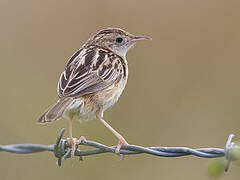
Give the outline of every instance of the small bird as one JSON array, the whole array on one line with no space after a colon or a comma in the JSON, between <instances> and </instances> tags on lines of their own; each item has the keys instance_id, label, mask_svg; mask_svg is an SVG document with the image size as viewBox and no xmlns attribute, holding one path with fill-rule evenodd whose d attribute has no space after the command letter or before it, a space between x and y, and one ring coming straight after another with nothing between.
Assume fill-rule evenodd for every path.
<instances>
[{"instance_id":1,"label":"small bird","mask_svg":"<svg viewBox=\"0 0 240 180\"><path fill-rule=\"evenodd\" d=\"M106 28L93 35L79 50L74 53L68 61L64 70L61 74L58 83L57 90L59 99L54 105L47 109L45 113L38 120L39 123L46 123L56 121L62 117L69 120L69 140L72 147L72 155L74 157L75 145L86 139L82 136L77 141L72 134L72 123L73 119L77 119L81 122L96 118L98 118L119 140L115 153L120 154L121 145L128 144L121 134L120 134L107 123L103 118L104 111L115 104L124 90L128 77L128 65L126 57L127 52L133 47L136 42L144 40L150 40L150 38L145 36L135 36L119 28Z\"/></svg>"}]
</instances>

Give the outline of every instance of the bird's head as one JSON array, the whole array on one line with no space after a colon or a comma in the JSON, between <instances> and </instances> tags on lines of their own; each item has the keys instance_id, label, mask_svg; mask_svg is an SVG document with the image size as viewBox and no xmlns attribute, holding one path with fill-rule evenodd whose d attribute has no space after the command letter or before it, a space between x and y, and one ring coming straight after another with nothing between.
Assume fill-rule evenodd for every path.
<instances>
[{"instance_id":1,"label":"bird's head","mask_svg":"<svg viewBox=\"0 0 240 180\"><path fill-rule=\"evenodd\" d=\"M122 57L125 57L127 52L131 49L136 42L144 40L150 40L151 38L144 36L135 36L121 29L117 28L108 28L100 31L91 38L88 40L87 44L90 45L96 45L101 47L106 48L110 50L116 54Z\"/></svg>"}]
</instances>

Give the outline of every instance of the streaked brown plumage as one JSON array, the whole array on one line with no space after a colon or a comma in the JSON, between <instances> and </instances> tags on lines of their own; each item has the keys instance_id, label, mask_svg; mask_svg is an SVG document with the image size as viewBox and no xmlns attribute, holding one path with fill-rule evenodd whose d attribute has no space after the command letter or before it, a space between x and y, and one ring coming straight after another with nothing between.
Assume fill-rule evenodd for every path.
<instances>
[{"instance_id":1,"label":"streaked brown plumage","mask_svg":"<svg viewBox=\"0 0 240 180\"><path fill-rule=\"evenodd\" d=\"M115 134L119 140L119 144L116 150L118 154L122 144L127 144L126 140L108 124L103 119L103 115L104 111L116 103L122 92L126 84L128 76L128 67L126 57L127 52L137 41L149 39L148 37L142 36L135 36L125 31L118 28L108 28L100 31L92 37L76 52L73 55L69 60L64 71L61 74L58 84L58 93L59 99L57 103L51 107L39 118L38 122L41 123L52 122L63 117L70 120L70 124L69 131L72 142L72 146L74 149L76 141L73 140L72 135L72 119L75 118L81 121L89 120L96 117L101 120L101 122Z\"/></svg>"}]
</instances>

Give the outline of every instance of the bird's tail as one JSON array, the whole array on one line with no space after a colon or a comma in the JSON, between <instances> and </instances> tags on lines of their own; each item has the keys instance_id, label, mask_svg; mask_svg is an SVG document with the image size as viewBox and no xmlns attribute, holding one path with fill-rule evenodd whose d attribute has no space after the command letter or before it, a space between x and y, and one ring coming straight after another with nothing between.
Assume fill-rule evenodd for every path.
<instances>
[{"instance_id":1,"label":"bird's tail","mask_svg":"<svg viewBox=\"0 0 240 180\"><path fill-rule=\"evenodd\" d=\"M66 98L62 98L58 100L56 104L55 104L49 108L47 110L38 120L39 123L43 123L52 122L57 120L61 118L67 106L68 106L72 103L73 99L74 98L68 97L64 97Z\"/></svg>"}]
</instances>

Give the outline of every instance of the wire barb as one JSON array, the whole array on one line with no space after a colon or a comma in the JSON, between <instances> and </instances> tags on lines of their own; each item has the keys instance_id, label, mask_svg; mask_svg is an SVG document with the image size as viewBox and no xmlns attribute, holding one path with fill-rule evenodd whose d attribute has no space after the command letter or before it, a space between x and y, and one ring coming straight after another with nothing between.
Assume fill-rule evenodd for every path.
<instances>
[{"instance_id":1,"label":"wire barb","mask_svg":"<svg viewBox=\"0 0 240 180\"><path fill-rule=\"evenodd\" d=\"M225 157L227 161L226 167L225 168L225 172L227 172L229 168L230 163L232 159L230 152L230 151L233 147L234 146L234 142L232 142L232 138L233 139L235 135L234 134L230 134L228 138L227 142L225 146Z\"/></svg>"},{"instance_id":2,"label":"wire barb","mask_svg":"<svg viewBox=\"0 0 240 180\"><path fill-rule=\"evenodd\" d=\"M225 149L217 148L200 148L194 149L186 147L145 147L134 145L124 145L121 147L120 154L125 155L139 154L144 153L156 156L167 157L178 157L183 156L192 155L203 158L212 158L225 157L227 160L227 165L224 171L227 171L229 167L230 161L233 159L231 155L231 150L236 149L240 150L240 146L235 145L232 140L235 135L231 134L228 139L226 144ZM0 145L0 151L4 151L14 153L32 153L46 151L50 151L54 152L54 155L58 158L57 165L60 167L64 160L71 157L71 153L72 149L68 139L62 139L65 129L63 128L59 133L55 144L50 145L32 144L22 144L4 145ZM79 156L79 160L83 160L83 156L87 156L111 152L111 153L115 153L116 146L107 146L103 144L96 142L87 140L83 140L79 145L83 145L93 147L94 149L80 151L77 146L74 155Z\"/></svg>"}]
</instances>

